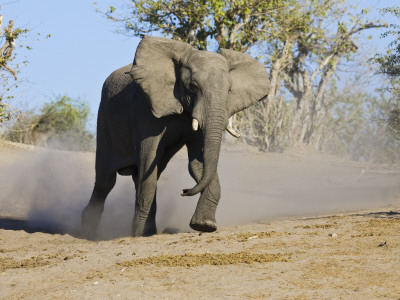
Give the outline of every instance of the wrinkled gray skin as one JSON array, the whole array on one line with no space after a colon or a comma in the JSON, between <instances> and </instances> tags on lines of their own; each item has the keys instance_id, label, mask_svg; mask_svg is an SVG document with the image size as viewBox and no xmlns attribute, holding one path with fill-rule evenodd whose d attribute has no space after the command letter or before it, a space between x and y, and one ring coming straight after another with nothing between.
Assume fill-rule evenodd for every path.
<instances>
[{"instance_id":1,"label":"wrinkled gray skin","mask_svg":"<svg viewBox=\"0 0 400 300\"><path fill-rule=\"evenodd\" d=\"M196 209L190 223L191 228L200 231L211 232L216 230L215 212L220 198L220 187L217 169L222 136L230 116L264 98L268 94L269 82L265 69L255 60L249 56L238 52L222 49L220 54L193 49L189 44L168 39L145 36L137 48L134 62L113 72L106 80L103 86L101 103L99 108L97 128L96 181L90 201L82 213L82 233L89 238L93 238L100 220L106 198L116 182L116 174L132 176L136 189L136 197L135 212L132 229L132 236L147 236L156 234L156 194L157 180L174 154L186 145L188 152L189 172L197 184L191 189L184 190L182 196L190 196L201 193ZM194 118L198 121L198 130L192 123Z\"/></svg>"}]
</instances>

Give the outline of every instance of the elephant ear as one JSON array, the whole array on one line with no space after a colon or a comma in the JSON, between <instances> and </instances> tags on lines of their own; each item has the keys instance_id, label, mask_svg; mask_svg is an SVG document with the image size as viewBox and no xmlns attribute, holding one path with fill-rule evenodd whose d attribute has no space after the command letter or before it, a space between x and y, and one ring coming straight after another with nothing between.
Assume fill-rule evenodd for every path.
<instances>
[{"instance_id":1,"label":"elephant ear","mask_svg":"<svg viewBox=\"0 0 400 300\"><path fill-rule=\"evenodd\" d=\"M129 73L136 82L140 85L147 97L153 114L158 118L173 114L180 114L183 110L180 100L179 82L177 76L177 65L183 57L192 49L190 45L186 43L164 38L145 36L139 44L137 48L132 69Z\"/></svg>"},{"instance_id":2,"label":"elephant ear","mask_svg":"<svg viewBox=\"0 0 400 300\"><path fill-rule=\"evenodd\" d=\"M221 49L221 54L227 59L230 64L231 90L228 94L226 107L229 117L265 98L268 94L270 86L268 75L264 67L256 60L248 55L239 52L226 49Z\"/></svg>"}]
</instances>

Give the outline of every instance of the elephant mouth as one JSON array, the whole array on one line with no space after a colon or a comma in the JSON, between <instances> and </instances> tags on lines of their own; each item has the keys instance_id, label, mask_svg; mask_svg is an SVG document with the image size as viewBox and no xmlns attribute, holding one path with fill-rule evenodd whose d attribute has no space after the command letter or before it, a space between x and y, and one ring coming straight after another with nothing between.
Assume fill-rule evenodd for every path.
<instances>
[{"instance_id":1,"label":"elephant mouth","mask_svg":"<svg viewBox=\"0 0 400 300\"><path fill-rule=\"evenodd\" d=\"M240 138L241 136L240 134L233 130L229 124L226 127L226 131L231 135L236 138ZM195 118L193 118L192 123L192 127L193 131L197 131L199 126L199 121Z\"/></svg>"}]
</instances>

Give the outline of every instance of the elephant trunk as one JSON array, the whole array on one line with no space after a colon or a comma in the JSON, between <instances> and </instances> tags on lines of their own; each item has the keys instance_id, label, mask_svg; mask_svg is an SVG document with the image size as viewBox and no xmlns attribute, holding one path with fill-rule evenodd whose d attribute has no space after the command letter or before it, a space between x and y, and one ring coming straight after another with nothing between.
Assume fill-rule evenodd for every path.
<instances>
[{"instance_id":1,"label":"elephant trunk","mask_svg":"<svg viewBox=\"0 0 400 300\"><path fill-rule=\"evenodd\" d=\"M211 182L214 178L216 174L219 157L222 138L224 132L226 127L226 120L225 116L226 114L225 109L219 109L215 108L209 111L203 130L203 134L204 138L203 143L204 143L203 154L203 173L202 177L195 187L189 190L183 190L183 196L191 196L203 191Z\"/></svg>"}]
</instances>

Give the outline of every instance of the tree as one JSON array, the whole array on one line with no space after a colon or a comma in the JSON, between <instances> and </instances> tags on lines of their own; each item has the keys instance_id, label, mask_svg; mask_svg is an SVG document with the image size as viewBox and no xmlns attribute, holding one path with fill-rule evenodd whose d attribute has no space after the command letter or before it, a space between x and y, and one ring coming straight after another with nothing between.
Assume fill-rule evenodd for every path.
<instances>
[{"instance_id":1,"label":"tree","mask_svg":"<svg viewBox=\"0 0 400 300\"><path fill-rule=\"evenodd\" d=\"M400 25L396 24L389 24L390 29L383 34L382 37L394 37L394 39L388 46L388 50L386 54L378 54L371 60L377 64L379 68L377 73L382 74L388 77L390 81L390 86L387 90L391 92L392 96L391 103L391 108L386 117L386 121L388 130L396 140L400 143ZM380 10L383 15L390 14L396 17L400 20L400 7L391 7Z\"/></svg>"},{"instance_id":2,"label":"tree","mask_svg":"<svg viewBox=\"0 0 400 300\"><path fill-rule=\"evenodd\" d=\"M86 128L89 112L89 108L87 104L81 101L72 99L63 95L54 101L44 104L41 108L38 114L31 112L20 113L15 122L8 130L5 138L12 141L49 147L58 149L78 151L92 151L94 148L94 135L89 132Z\"/></svg>"},{"instance_id":3,"label":"tree","mask_svg":"<svg viewBox=\"0 0 400 300\"><path fill-rule=\"evenodd\" d=\"M243 130L240 124L254 124L252 120L256 114L258 119L263 119L257 123L265 125L253 131L261 134L251 137L252 143L257 145L261 150L282 150L282 145L288 145L298 142L307 143L319 149L323 132L325 117L332 105L332 97L324 97L328 85L341 62L350 61L358 49L356 42L358 33L367 29L381 27L381 24L372 22L367 19L367 11L362 9L360 14L353 14L355 7L349 7L343 0L327 1L308 0L301 1L295 6L282 9L280 13L283 17L275 23L276 29L259 47L265 54L267 67L270 71L271 89L266 101L258 104L246 112L240 112L241 123L236 123L235 129L239 131ZM285 108L286 114L275 114L277 106ZM284 106L279 104L283 96L286 100Z\"/></svg>"},{"instance_id":4,"label":"tree","mask_svg":"<svg viewBox=\"0 0 400 300\"><path fill-rule=\"evenodd\" d=\"M8 26L6 26L2 29L4 17L0 14L0 85L2 88L0 92L0 123L11 118L11 114L7 108L7 104L3 102L5 98L8 99L12 98L12 96L6 96L6 93L9 92L12 85L8 82L12 79L17 81L17 71L16 67L10 65L15 58L15 49L16 41L23 33L27 33L28 29L14 28L14 21L10 19Z\"/></svg>"},{"instance_id":5,"label":"tree","mask_svg":"<svg viewBox=\"0 0 400 300\"><path fill-rule=\"evenodd\" d=\"M279 18L278 10L293 4L295 0L231 0L227 1L219 0L206 1L202 0L169 0L165 1L139 0L140 1L130 0L128 6L128 11L112 6L104 13L107 18L122 25L124 33L131 34L138 36L155 32L189 43L200 49L216 50L220 47L243 52L249 49L254 43L263 38L273 22L275 18ZM217 47L214 46L217 41Z\"/></svg>"},{"instance_id":6,"label":"tree","mask_svg":"<svg viewBox=\"0 0 400 300\"><path fill-rule=\"evenodd\" d=\"M286 145L296 142L302 142L311 144L318 148L325 116L330 106L329 98L323 98L327 85L335 73L340 62L352 59L352 55L358 50L356 39L358 32L383 26L367 19L367 11L362 9L360 13L355 14L356 7L347 5L344 0L304 0L300 1L288 0L264 1L258 0L201 1L203 0L187 1L171 0L167 1L131 0L129 10L117 16L119 9L112 7L104 14L110 19L122 25L126 33L138 35L156 32L190 43L200 49L227 48L241 52L252 50L264 61L269 71L271 87L267 100L232 118L235 129L249 133L247 140L266 151L283 149L282 142ZM279 113L285 107L285 114Z\"/></svg>"}]
</instances>

